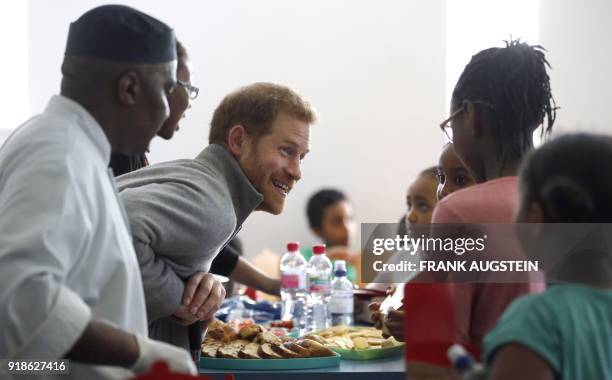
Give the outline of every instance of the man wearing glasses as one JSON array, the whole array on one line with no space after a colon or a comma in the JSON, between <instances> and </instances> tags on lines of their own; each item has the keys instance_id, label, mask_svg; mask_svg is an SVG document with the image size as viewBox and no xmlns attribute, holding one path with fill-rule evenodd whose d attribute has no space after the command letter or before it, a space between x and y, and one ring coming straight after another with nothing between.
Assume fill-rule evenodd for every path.
<instances>
[{"instance_id":1,"label":"man wearing glasses","mask_svg":"<svg viewBox=\"0 0 612 380\"><path fill-rule=\"evenodd\" d=\"M175 132L179 130L179 122L186 116L185 112L191 107L191 101L196 99L200 90L191 84L191 68L187 51L183 45L177 39L176 43L177 67L176 78L177 76L176 86L172 92L168 97L168 103L170 110L170 114L158 132L157 135L167 140L172 138ZM148 166L148 160L145 153L133 155L126 155L119 153L114 153L111 157L110 166L115 176L119 176L147 166Z\"/></svg>"}]
</instances>

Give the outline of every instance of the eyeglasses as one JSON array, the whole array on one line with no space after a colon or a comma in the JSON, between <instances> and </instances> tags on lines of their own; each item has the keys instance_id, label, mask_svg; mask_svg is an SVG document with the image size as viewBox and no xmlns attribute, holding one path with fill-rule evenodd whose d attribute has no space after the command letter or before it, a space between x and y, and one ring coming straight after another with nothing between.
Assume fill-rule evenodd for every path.
<instances>
[{"instance_id":1,"label":"eyeglasses","mask_svg":"<svg viewBox=\"0 0 612 380\"><path fill-rule=\"evenodd\" d=\"M448 141L452 143L452 128L450 124L451 121L462 112L464 111L464 106L463 106L454 112L446 119L441 123L440 122L440 127L442 131L445 135Z\"/></svg>"},{"instance_id":2,"label":"eyeglasses","mask_svg":"<svg viewBox=\"0 0 612 380\"><path fill-rule=\"evenodd\" d=\"M177 80L177 84L185 88L188 94L189 99L193 100L196 99L199 93L199 88L192 85L186 82L179 80Z\"/></svg>"},{"instance_id":3,"label":"eyeglasses","mask_svg":"<svg viewBox=\"0 0 612 380\"><path fill-rule=\"evenodd\" d=\"M440 128L443 132L449 142L453 142L452 128L450 122L465 110L465 103L463 103L461 107L454 112L446 119L440 124ZM493 105L487 102L481 101L469 101L473 104L478 105L482 105L490 109L494 109Z\"/></svg>"}]
</instances>

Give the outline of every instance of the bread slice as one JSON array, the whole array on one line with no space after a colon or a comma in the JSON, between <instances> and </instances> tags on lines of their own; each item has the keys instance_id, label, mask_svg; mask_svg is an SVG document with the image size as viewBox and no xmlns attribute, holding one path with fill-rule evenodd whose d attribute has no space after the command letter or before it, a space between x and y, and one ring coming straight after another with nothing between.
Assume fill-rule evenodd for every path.
<instances>
[{"instance_id":1,"label":"bread slice","mask_svg":"<svg viewBox=\"0 0 612 380\"><path fill-rule=\"evenodd\" d=\"M254 342L262 344L266 343L279 345L282 344L282 340L279 337L272 333L265 331L260 333L259 333L254 340Z\"/></svg>"},{"instance_id":2,"label":"bread slice","mask_svg":"<svg viewBox=\"0 0 612 380\"><path fill-rule=\"evenodd\" d=\"M317 342L321 344L327 344L328 342L326 339L318 335L312 334L310 334L305 336L304 335L303 339L309 339Z\"/></svg>"},{"instance_id":3,"label":"bread slice","mask_svg":"<svg viewBox=\"0 0 612 380\"><path fill-rule=\"evenodd\" d=\"M251 341L260 333L264 331L264 330L261 325L254 324L245 326L241 329L240 330L239 335L241 339L243 339Z\"/></svg>"},{"instance_id":4,"label":"bread slice","mask_svg":"<svg viewBox=\"0 0 612 380\"><path fill-rule=\"evenodd\" d=\"M250 342L247 344L239 351L238 356L243 359L261 359L261 357L258 353L258 352L260 345L256 343L252 342Z\"/></svg>"},{"instance_id":5,"label":"bread slice","mask_svg":"<svg viewBox=\"0 0 612 380\"><path fill-rule=\"evenodd\" d=\"M262 358L269 359L283 359L283 357L275 352L274 351L269 343L264 343L259 346L258 353Z\"/></svg>"},{"instance_id":6,"label":"bread slice","mask_svg":"<svg viewBox=\"0 0 612 380\"><path fill-rule=\"evenodd\" d=\"M308 357L310 356L310 352L305 348L299 345L294 342L285 342L282 346L300 355L300 357Z\"/></svg>"},{"instance_id":7,"label":"bread slice","mask_svg":"<svg viewBox=\"0 0 612 380\"><path fill-rule=\"evenodd\" d=\"M202 344L202 356L212 358L216 357L216 355L218 348L224 343L222 342L217 340L209 339L205 339Z\"/></svg>"},{"instance_id":8,"label":"bread slice","mask_svg":"<svg viewBox=\"0 0 612 380\"><path fill-rule=\"evenodd\" d=\"M272 344L270 345L273 351L284 358L294 359L295 358L300 358L305 357L287 348L283 345L278 345Z\"/></svg>"},{"instance_id":9,"label":"bread slice","mask_svg":"<svg viewBox=\"0 0 612 380\"><path fill-rule=\"evenodd\" d=\"M218 327L209 328L207 332L205 337L209 339L212 339L224 342L229 342L230 338L226 332L221 326L216 326Z\"/></svg>"},{"instance_id":10,"label":"bread slice","mask_svg":"<svg viewBox=\"0 0 612 380\"><path fill-rule=\"evenodd\" d=\"M310 357L316 357L335 356L335 353L331 350L323 345L315 341L308 339L301 339L295 342L302 347L308 350L310 354Z\"/></svg>"},{"instance_id":11,"label":"bread slice","mask_svg":"<svg viewBox=\"0 0 612 380\"><path fill-rule=\"evenodd\" d=\"M239 359L239 353L242 349L244 347L250 342L246 340L239 339L223 345L218 348L216 355L221 358L226 358Z\"/></svg>"}]
</instances>

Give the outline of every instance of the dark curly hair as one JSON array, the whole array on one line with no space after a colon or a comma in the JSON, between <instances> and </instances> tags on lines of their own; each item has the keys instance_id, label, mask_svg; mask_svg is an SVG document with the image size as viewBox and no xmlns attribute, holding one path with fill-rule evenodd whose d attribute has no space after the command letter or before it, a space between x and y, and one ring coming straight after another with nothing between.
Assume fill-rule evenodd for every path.
<instances>
[{"instance_id":1,"label":"dark curly hair","mask_svg":"<svg viewBox=\"0 0 612 380\"><path fill-rule=\"evenodd\" d=\"M491 124L493 135L497 142L499 158L503 160L510 156L521 156L533 148L532 136L536 128L546 120L542 134L549 134L555 121L557 108L551 92L550 79L547 70L550 66L544 54L546 50L538 45L532 46L518 40L505 41L507 46L484 49L472 57L460 76L452 94L451 106L453 110L461 107L464 101L471 101L483 117Z\"/></svg>"}]
</instances>

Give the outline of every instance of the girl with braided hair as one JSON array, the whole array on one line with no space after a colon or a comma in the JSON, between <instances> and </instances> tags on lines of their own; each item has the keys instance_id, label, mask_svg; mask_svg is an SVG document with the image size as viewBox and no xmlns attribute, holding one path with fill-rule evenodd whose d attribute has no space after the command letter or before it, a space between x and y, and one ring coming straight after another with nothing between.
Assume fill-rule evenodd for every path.
<instances>
[{"instance_id":1,"label":"girl with braided hair","mask_svg":"<svg viewBox=\"0 0 612 380\"><path fill-rule=\"evenodd\" d=\"M548 64L542 47L529 45L519 41L509 41L505 47L486 49L474 55L463 71L453 91L451 102L451 117L440 126L444 129L450 129L455 150L477 184L450 195L438 203L432 219L433 223L487 224L500 223L510 223L518 204L517 172L524 155L533 149L533 134L540 125L544 124L543 133L549 134L554 122L556 107L552 96L549 77L547 71ZM506 307L518 296L544 290L543 282L525 283L463 283L454 285L454 322L455 340L479 356L484 335L490 330ZM500 257L513 257L518 249L515 243L496 248Z\"/></svg>"},{"instance_id":2,"label":"girl with braided hair","mask_svg":"<svg viewBox=\"0 0 612 380\"><path fill-rule=\"evenodd\" d=\"M529 45L519 41L509 41L506 46L486 49L473 56L461 74L452 94L449 118L439 125L452 142L456 153L476 184L446 196L437 203L432 219L432 224L483 224L510 223L518 205L517 172L523 158L533 147L533 133L543 123L543 134L548 134L554 124L556 107L553 99L547 70L549 66L542 47ZM462 344L476 357L480 357L484 335L493 328L498 318L512 301L521 295L544 290L543 280L520 283L435 283L427 279L427 273L423 273L415 280L422 283L408 283L405 288L405 339L407 346L408 373L417 376L448 376L443 367L450 367L445 351L454 341ZM514 241L498 248L500 257L514 257L519 250L518 243ZM419 322L439 327L434 337L418 327Z\"/></svg>"}]
</instances>

